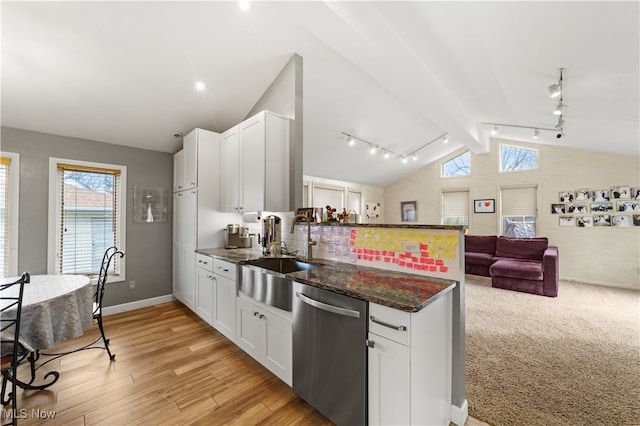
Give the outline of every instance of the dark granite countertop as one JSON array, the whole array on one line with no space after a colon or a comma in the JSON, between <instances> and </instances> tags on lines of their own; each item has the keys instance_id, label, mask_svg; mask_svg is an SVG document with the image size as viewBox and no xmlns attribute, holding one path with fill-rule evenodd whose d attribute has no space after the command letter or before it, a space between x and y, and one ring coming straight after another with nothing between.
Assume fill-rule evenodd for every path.
<instances>
[{"instance_id":1,"label":"dark granite countertop","mask_svg":"<svg viewBox=\"0 0 640 426\"><path fill-rule=\"evenodd\" d=\"M306 260L301 258L301 261L313 264L315 268L286 274L293 280L316 287L408 312L417 312L447 292L453 290L458 282L453 280L429 277L368 267L358 266L346 263L321 259ZM197 253L232 262L240 265L263 256L260 249L239 249L209 248L196 250Z\"/></svg>"}]
</instances>

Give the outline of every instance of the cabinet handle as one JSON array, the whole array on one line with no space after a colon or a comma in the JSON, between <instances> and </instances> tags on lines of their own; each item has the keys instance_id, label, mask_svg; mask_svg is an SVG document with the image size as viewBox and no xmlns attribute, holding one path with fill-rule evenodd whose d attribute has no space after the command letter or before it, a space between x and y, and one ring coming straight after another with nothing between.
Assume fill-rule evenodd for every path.
<instances>
[{"instance_id":1,"label":"cabinet handle","mask_svg":"<svg viewBox=\"0 0 640 426\"><path fill-rule=\"evenodd\" d=\"M372 315L371 314L370 319L371 321L377 324L390 328L400 331L406 331L407 327L403 325L398 326L394 325L378 320Z\"/></svg>"},{"instance_id":2,"label":"cabinet handle","mask_svg":"<svg viewBox=\"0 0 640 426\"><path fill-rule=\"evenodd\" d=\"M191 185L195 185L195 182L191 182Z\"/></svg>"},{"instance_id":3,"label":"cabinet handle","mask_svg":"<svg viewBox=\"0 0 640 426\"><path fill-rule=\"evenodd\" d=\"M221 270L225 272L229 272L229 269L221 267L222 266L218 266L217 269L220 270Z\"/></svg>"},{"instance_id":4,"label":"cabinet handle","mask_svg":"<svg viewBox=\"0 0 640 426\"><path fill-rule=\"evenodd\" d=\"M264 319L265 317L265 315L261 314L259 315L259 319Z\"/></svg>"},{"instance_id":5,"label":"cabinet handle","mask_svg":"<svg viewBox=\"0 0 640 426\"><path fill-rule=\"evenodd\" d=\"M375 346L375 341L367 339L365 341L365 345L370 348L374 348Z\"/></svg>"},{"instance_id":6,"label":"cabinet handle","mask_svg":"<svg viewBox=\"0 0 640 426\"><path fill-rule=\"evenodd\" d=\"M178 185L178 188L180 189L183 187L180 185Z\"/></svg>"},{"instance_id":7,"label":"cabinet handle","mask_svg":"<svg viewBox=\"0 0 640 426\"><path fill-rule=\"evenodd\" d=\"M260 313L256 311L252 314L255 316L258 316L259 314Z\"/></svg>"}]
</instances>

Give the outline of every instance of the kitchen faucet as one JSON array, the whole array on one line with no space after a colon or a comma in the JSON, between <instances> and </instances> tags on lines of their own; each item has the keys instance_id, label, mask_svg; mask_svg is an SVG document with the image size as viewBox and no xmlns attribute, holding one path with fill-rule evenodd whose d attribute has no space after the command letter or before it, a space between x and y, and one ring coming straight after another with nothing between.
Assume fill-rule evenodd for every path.
<instances>
[{"instance_id":1,"label":"kitchen faucet","mask_svg":"<svg viewBox=\"0 0 640 426\"><path fill-rule=\"evenodd\" d=\"M312 259L312 246L317 244L311 239L310 234L310 219L306 215L302 214L298 214L292 217L290 228L290 233L294 233L296 219L300 218L304 219L307 223L307 246L306 259Z\"/></svg>"}]
</instances>

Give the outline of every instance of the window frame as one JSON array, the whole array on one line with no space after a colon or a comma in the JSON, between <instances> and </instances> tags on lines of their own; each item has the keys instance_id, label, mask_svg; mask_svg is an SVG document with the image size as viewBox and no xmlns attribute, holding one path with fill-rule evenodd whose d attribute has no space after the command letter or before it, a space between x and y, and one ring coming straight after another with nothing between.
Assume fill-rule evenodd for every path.
<instances>
[{"instance_id":1,"label":"window frame","mask_svg":"<svg viewBox=\"0 0 640 426\"><path fill-rule=\"evenodd\" d=\"M440 165L440 178L443 179L468 178L471 177L472 171L471 173L471 168L472 158L470 149L465 151L450 158L441 162ZM446 164L466 154L470 155L469 156L469 170L468 174L464 175L456 176L444 176L444 168Z\"/></svg>"},{"instance_id":2,"label":"window frame","mask_svg":"<svg viewBox=\"0 0 640 426\"><path fill-rule=\"evenodd\" d=\"M525 147L513 144L504 143L500 143L498 147L498 173L515 173L524 172L539 171L541 168L540 164L541 160L541 151L537 148L533 148ZM532 151L536 152L537 160L537 164L535 168L522 169L512 170L502 170L503 165L502 160L502 150L503 146L523 150Z\"/></svg>"},{"instance_id":3,"label":"window frame","mask_svg":"<svg viewBox=\"0 0 640 426\"><path fill-rule=\"evenodd\" d=\"M58 163L80 166L120 170L120 175L119 179L120 183L117 193L116 210L116 216L118 219L118 227L119 233L118 238L119 244L118 249L126 253L126 234L127 166L119 165L51 157L49 158L48 223L47 268L47 274L56 274L56 270L58 239L58 225L61 219L60 210L61 190L61 186L58 181ZM121 259L118 259L120 267L118 272L109 274L110 279L109 283L121 282L126 280L126 256ZM98 277L96 276L90 280L95 284Z\"/></svg>"},{"instance_id":4,"label":"window frame","mask_svg":"<svg viewBox=\"0 0 640 426\"><path fill-rule=\"evenodd\" d=\"M9 158L11 162L10 171L10 183L9 194L10 198L9 215L9 222L8 227L9 231L8 250L8 276L17 276L18 272L19 227L19 201L20 161L20 154L11 152L2 151L0 156Z\"/></svg>"}]
</instances>

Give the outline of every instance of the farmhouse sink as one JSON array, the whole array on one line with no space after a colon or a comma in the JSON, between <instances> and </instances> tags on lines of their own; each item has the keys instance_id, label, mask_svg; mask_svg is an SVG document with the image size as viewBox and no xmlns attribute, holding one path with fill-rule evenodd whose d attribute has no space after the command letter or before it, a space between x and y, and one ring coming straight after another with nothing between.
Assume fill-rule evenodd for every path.
<instances>
[{"instance_id":1,"label":"farmhouse sink","mask_svg":"<svg viewBox=\"0 0 640 426\"><path fill-rule=\"evenodd\" d=\"M314 265L299 261L295 258L291 257L264 257L259 259L253 260L241 265L239 281L239 291L259 302L287 311L292 311L292 280L284 274L315 268Z\"/></svg>"}]
</instances>

